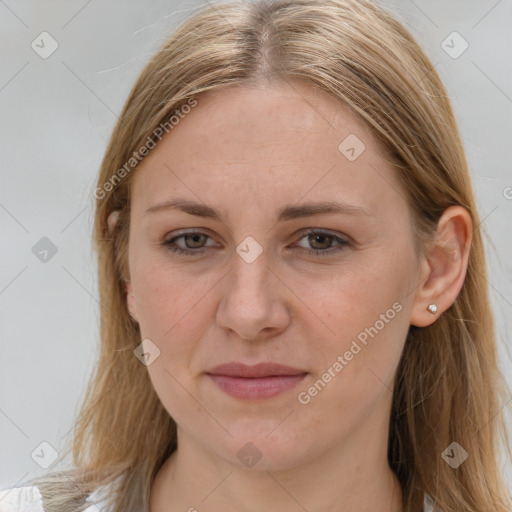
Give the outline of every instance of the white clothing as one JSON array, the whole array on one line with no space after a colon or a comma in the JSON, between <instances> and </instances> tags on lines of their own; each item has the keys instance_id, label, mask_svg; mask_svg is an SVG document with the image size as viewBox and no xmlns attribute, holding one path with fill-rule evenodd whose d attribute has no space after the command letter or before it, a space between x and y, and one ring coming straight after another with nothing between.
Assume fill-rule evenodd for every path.
<instances>
[{"instance_id":1,"label":"white clothing","mask_svg":"<svg viewBox=\"0 0 512 512\"><path fill-rule=\"evenodd\" d=\"M0 512L44 512L42 497L37 486L29 486L27 487L17 487L0 490ZM105 507L104 500L101 499L101 490L96 490L90 498L91 504L84 512L109 512ZM433 503L430 497L425 494L424 505L424 512L433 512Z\"/></svg>"}]
</instances>

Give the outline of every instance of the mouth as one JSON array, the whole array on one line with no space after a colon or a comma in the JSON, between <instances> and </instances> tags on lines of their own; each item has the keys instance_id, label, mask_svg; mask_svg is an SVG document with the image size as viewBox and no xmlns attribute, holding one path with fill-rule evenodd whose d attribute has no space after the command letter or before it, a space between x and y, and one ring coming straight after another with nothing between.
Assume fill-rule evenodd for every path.
<instances>
[{"instance_id":1,"label":"mouth","mask_svg":"<svg viewBox=\"0 0 512 512\"><path fill-rule=\"evenodd\" d=\"M206 374L222 391L229 395L237 398L252 399L270 398L281 394L291 389L304 379L308 372L295 368L275 363L261 363L254 366L250 366L240 363L235 362L221 365L209 370Z\"/></svg>"}]
</instances>

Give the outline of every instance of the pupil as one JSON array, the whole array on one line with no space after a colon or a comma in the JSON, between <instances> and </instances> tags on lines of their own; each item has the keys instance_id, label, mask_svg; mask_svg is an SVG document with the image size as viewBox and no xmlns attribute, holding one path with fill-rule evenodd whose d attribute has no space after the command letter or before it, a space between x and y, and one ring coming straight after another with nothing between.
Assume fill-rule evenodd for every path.
<instances>
[{"instance_id":1,"label":"pupil","mask_svg":"<svg viewBox=\"0 0 512 512\"><path fill-rule=\"evenodd\" d=\"M200 240L203 235L199 234L194 234L190 236L193 239L193 243L200 242ZM199 237L199 241L198 239Z\"/></svg>"},{"instance_id":2,"label":"pupil","mask_svg":"<svg viewBox=\"0 0 512 512\"><path fill-rule=\"evenodd\" d=\"M312 235L316 241L320 240L320 245L326 245L324 244L326 243L322 244L321 240L324 239L324 241L327 241L327 246L330 244L328 243L329 237L325 235L319 234L315 235Z\"/></svg>"}]
</instances>

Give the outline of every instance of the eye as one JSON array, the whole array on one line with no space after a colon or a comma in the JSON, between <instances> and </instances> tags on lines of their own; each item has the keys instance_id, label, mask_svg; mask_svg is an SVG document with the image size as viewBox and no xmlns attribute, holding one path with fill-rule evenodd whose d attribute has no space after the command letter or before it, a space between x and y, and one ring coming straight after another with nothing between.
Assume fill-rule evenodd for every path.
<instances>
[{"instance_id":1,"label":"eye","mask_svg":"<svg viewBox=\"0 0 512 512\"><path fill-rule=\"evenodd\" d=\"M319 256L330 255L344 249L349 243L347 240L335 234L321 230L311 230L302 233L301 240L307 239L307 243L311 245L313 248L312 252ZM333 247L333 241L337 244Z\"/></svg>"},{"instance_id":2,"label":"eye","mask_svg":"<svg viewBox=\"0 0 512 512\"><path fill-rule=\"evenodd\" d=\"M315 230L311 229L302 233L300 240L306 239L308 244L313 248L311 249L301 247L301 251L303 250L318 256L329 255L344 249L349 243L347 240L333 233L322 230ZM212 238L206 234L198 230L189 230L178 235L162 243L172 252L189 256L201 254L209 247L206 244L207 240ZM177 243L179 241L185 244L184 246Z\"/></svg>"},{"instance_id":3,"label":"eye","mask_svg":"<svg viewBox=\"0 0 512 512\"><path fill-rule=\"evenodd\" d=\"M206 246L202 245L209 236L202 232L194 230L191 230L183 233L168 240L163 243L168 249L175 253L189 255L203 253ZM182 239L185 243L185 247L181 247L175 243Z\"/></svg>"}]
</instances>

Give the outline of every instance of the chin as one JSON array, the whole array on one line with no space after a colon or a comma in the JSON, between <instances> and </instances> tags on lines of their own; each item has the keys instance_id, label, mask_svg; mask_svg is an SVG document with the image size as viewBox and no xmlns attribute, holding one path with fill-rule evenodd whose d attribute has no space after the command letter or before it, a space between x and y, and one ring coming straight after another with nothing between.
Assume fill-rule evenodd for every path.
<instances>
[{"instance_id":1,"label":"chin","mask_svg":"<svg viewBox=\"0 0 512 512\"><path fill-rule=\"evenodd\" d=\"M228 428L233 437L225 440L222 446L216 443L216 452L229 463L244 469L259 471L271 471L288 470L300 464L307 455L308 450L307 441L307 436L300 440L294 440L291 433L283 429L279 432L279 422L273 421L273 431L267 428L268 422L266 420L263 428L253 424L252 428L237 429L235 434L234 429ZM309 436L309 440L314 439L314 436Z\"/></svg>"}]
</instances>

